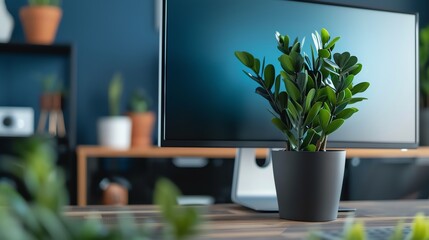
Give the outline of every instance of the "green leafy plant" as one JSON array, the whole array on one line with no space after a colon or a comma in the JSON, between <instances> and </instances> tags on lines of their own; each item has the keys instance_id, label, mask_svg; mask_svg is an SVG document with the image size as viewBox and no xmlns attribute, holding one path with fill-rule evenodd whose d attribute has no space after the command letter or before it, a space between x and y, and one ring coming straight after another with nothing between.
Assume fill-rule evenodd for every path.
<instances>
[{"instance_id":1,"label":"green leafy plant","mask_svg":"<svg viewBox=\"0 0 429 240\"><path fill-rule=\"evenodd\" d=\"M312 34L314 44L311 48L311 57L302 51L304 40L300 43L297 38L291 43L289 36L276 33L278 48L282 54L278 58L281 68L277 75L274 65L270 64L265 65L265 58L262 62L247 51L236 51L235 55L243 65L254 73L243 71L246 75L257 83L256 93L268 101L272 109L273 118L272 123L285 135L286 143L285 150L300 151L321 151L326 150L328 136L337 130L345 121L358 111L358 108L348 106L366 99L361 97L355 97L356 94L366 91L369 86L369 82L363 82L353 85L354 77L362 70L362 64L358 63L358 58L347 52L333 54L333 50L340 37L331 38L329 32L323 28L320 33L316 32Z\"/></svg>"},{"instance_id":2,"label":"green leafy plant","mask_svg":"<svg viewBox=\"0 0 429 240\"><path fill-rule=\"evenodd\" d=\"M29 5L32 6L47 6L45 5L52 6L60 6L60 0L28 0Z\"/></svg>"},{"instance_id":3,"label":"green leafy plant","mask_svg":"<svg viewBox=\"0 0 429 240\"><path fill-rule=\"evenodd\" d=\"M63 239L68 240L90 240L107 239L111 240L128 239L187 239L194 235L199 221L198 212L192 208L177 206L176 200L180 192L171 182L165 179L159 180L155 189L155 200L159 205L165 224L156 228L151 225L137 225L131 215L125 215L118 218L118 223L113 226L106 226L96 217L83 220L65 216L63 210L68 200L64 185L65 179L64 174L55 164L54 143L49 139L38 137L22 140L16 149L17 157L10 157L2 156L0 160L1 169L10 173L20 181L28 193L25 199L15 190L13 182L4 180L0 181L0 239L17 240L34 240L38 239L49 240Z\"/></svg>"},{"instance_id":4,"label":"green leafy plant","mask_svg":"<svg viewBox=\"0 0 429 240\"><path fill-rule=\"evenodd\" d=\"M45 93L62 93L63 91L63 87L62 83L56 74L48 74L41 77L42 87L42 91Z\"/></svg>"},{"instance_id":5,"label":"green leafy plant","mask_svg":"<svg viewBox=\"0 0 429 240\"><path fill-rule=\"evenodd\" d=\"M120 115L120 109L121 99L123 88L123 78L121 74L120 73L116 73L112 78L110 82L108 91L109 107L109 112L111 116L115 116Z\"/></svg>"},{"instance_id":6,"label":"green leafy plant","mask_svg":"<svg viewBox=\"0 0 429 240\"><path fill-rule=\"evenodd\" d=\"M138 89L134 91L129 101L128 106L129 111L136 113L143 113L148 111L149 109L149 100L145 93L140 89Z\"/></svg>"},{"instance_id":7,"label":"green leafy plant","mask_svg":"<svg viewBox=\"0 0 429 240\"><path fill-rule=\"evenodd\" d=\"M425 108L429 107L429 26L426 26L426 27L420 30L420 42L419 46L420 62L420 81L422 98L423 98L422 104Z\"/></svg>"},{"instance_id":8,"label":"green leafy plant","mask_svg":"<svg viewBox=\"0 0 429 240\"><path fill-rule=\"evenodd\" d=\"M425 215L421 213L417 213L414 218L410 226L411 230L407 235L404 235L405 224L401 221L398 222L391 235L388 239L391 240L405 240L403 239L412 240L425 240L429 239L429 219ZM368 239L365 227L363 222L354 220L353 218L348 218L344 226L342 236L333 238L331 239L340 240L363 240ZM327 240L327 236L322 233L324 232L313 232L309 235L308 239L316 240L322 238Z\"/></svg>"}]
</instances>

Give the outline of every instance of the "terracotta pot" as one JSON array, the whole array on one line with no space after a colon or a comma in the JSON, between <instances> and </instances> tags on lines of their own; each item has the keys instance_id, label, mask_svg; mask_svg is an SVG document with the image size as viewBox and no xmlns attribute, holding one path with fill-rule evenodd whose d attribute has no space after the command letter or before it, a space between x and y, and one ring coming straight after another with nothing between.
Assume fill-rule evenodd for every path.
<instances>
[{"instance_id":1,"label":"terracotta pot","mask_svg":"<svg viewBox=\"0 0 429 240\"><path fill-rule=\"evenodd\" d=\"M131 146L133 148L138 148L147 147L152 145L152 137L153 127L155 120L155 114L152 112L147 112L145 113L128 113L132 123Z\"/></svg>"},{"instance_id":2,"label":"terracotta pot","mask_svg":"<svg viewBox=\"0 0 429 240\"><path fill-rule=\"evenodd\" d=\"M20 18L23 26L26 39L28 43L37 44L51 44L54 42L57 31L58 26L62 16L62 11L59 7L53 6L28 6L20 8Z\"/></svg>"}]
</instances>

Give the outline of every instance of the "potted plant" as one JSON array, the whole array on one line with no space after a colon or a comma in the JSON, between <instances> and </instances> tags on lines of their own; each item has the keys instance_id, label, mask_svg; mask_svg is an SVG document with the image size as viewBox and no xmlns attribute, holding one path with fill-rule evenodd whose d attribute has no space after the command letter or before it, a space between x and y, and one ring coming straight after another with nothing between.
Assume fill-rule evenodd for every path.
<instances>
[{"instance_id":1,"label":"potted plant","mask_svg":"<svg viewBox=\"0 0 429 240\"><path fill-rule=\"evenodd\" d=\"M65 137L66 133L63 111L62 112L63 107L64 95L62 85L55 74L51 74L43 77L42 82L42 93L40 97L40 112L38 125L37 130L40 134L41 133L45 132L45 126L47 126L48 133L54 136Z\"/></svg>"},{"instance_id":2,"label":"potted plant","mask_svg":"<svg viewBox=\"0 0 429 240\"><path fill-rule=\"evenodd\" d=\"M422 95L421 101L420 122L420 127L421 131L420 138L420 145L425 145L425 146L429 145L429 26L424 27L426 28L421 29L420 34L420 45L419 43L420 51L419 50L420 57L420 81L421 97Z\"/></svg>"},{"instance_id":3,"label":"potted plant","mask_svg":"<svg viewBox=\"0 0 429 240\"><path fill-rule=\"evenodd\" d=\"M131 133L131 122L128 116L120 116L120 107L122 91L122 75L118 73L113 76L113 77L109 84L108 95L109 108L110 116L105 117L101 117L98 121L97 125L98 133L98 141L100 145L114 148L119 149L127 149L130 147Z\"/></svg>"},{"instance_id":4,"label":"potted plant","mask_svg":"<svg viewBox=\"0 0 429 240\"><path fill-rule=\"evenodd\" d=\"M20 17L23 27L26 39L28 43L37 44L52 44L55 38L58 26L62 16L62 12L59 0L28 0L28 6L25 6L20 9Z\"/></svg>"},{"instance_id":5,"label":"potted plant","mask_svg":"<svg viewBox=\"0 0 429 240\"><path fill-rule=\"evenodd\" d=\"M137 89L132 95L128 104L129 112L128 114L130 118L132 123L131 142L131 147L136 148L148 147L152 145L152 137L153 127L155 119L155 114L151 111L149 111L149 101L142 89Z\"/></svg>"},{"instance_id":6,"label":"potted plant","mask_svg":"<svg viewBox=\"0 0 429 240\"><path fill-rule=\"evenodd\" d=\"M332 53L335 46L340 37L332 38L326 29L322 29L320 35L317 31L312 36L315 47L311 46L311 55L309 56L302 51L304 45L296 39L292 42L288 36L276 33L278 48L281 53L278 59L281 67L277 73L273 64L266 64L246 51L236 51L235 56L252 72L243 72L259 85L256 89L256 93L266 99L271 106L273 115L272 122L285 136L285 150L272 151L273 167L280 217L285 219L307 221L327 221L336 219L340 197L344 170L346 153L342 150L326 151L328 136L338 128L359 109L347 106L366 99L355 95L365 91L369 86L368 82L353 84L354 77L361 71L362 67L356 56L352 56L349 52L339 53Z\"/></svg>"}]
</instances>

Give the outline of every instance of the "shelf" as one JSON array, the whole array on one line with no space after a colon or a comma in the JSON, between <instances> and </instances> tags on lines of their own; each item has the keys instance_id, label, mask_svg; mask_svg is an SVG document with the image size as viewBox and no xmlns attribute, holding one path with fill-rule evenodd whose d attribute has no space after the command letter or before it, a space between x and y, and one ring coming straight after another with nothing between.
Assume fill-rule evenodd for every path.
<instances>
[{"instance_id":1,"label":"shelf","mask_svg":"<svg viewBox=\"0 0 429 240\"><path fill-rule=\"evenodd\" d=\"M70 44L66 44L44 45L38 45L23 43L0 43L0 52L5 53L12 53L35 54L45 54L60 55L71 54L72 50L72 46Z\"/></svg>"}]
</instances>

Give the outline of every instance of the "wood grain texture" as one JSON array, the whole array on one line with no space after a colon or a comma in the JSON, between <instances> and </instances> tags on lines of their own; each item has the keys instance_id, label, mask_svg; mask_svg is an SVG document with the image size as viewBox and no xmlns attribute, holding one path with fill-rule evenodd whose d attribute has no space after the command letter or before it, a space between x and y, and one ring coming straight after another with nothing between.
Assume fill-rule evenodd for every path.
<instances>
[{"instance_id":1,"label":"wood grain texture","mask_svg":"<svg viewBox=\"0 0 429 240\"><path fill-rule=\"evenodd\" d=\"M203 218L200 235L196 239L302 239L306 237L311 230L323 230L342 229L346 219L349 214L343 213L339 214L338 219L330 222L314 223L290 221L279 219L278 213L270 213L258 212L233 204L220 204L222 205L203 206L198 208ZM422 212L429 216L429 200L414 200L412 201L368 201L342 202L340 206L353 208L357 208L357 212L350 214L356 218L364 222L367 229L379 227L388 227L395 226L399 220L403 220L406 224L410 223L412 219L417 212ZM157 225L163 225L158 210L155 206L147 205L145 206L114 207L102 206L80 207L69 207L65 209L66 215L75 218L98 218L107 224L114 225L122 213L130 213L134 216L136 224L142 224L148 220Z\"/></svg>"}]
</instances>

